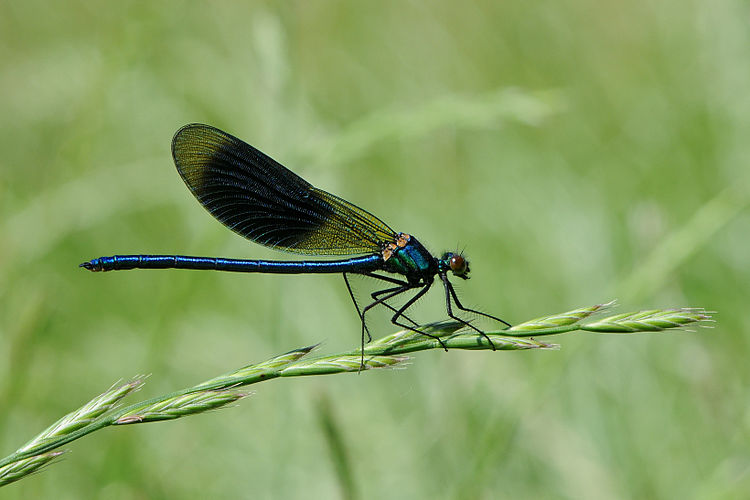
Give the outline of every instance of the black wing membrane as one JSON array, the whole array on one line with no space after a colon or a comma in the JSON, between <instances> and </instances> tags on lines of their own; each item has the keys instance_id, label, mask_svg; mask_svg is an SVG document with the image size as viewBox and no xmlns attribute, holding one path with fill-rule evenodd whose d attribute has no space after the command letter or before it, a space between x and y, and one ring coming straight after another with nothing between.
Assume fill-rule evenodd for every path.
<instances>
[{"instance_id":1,"label":"black wing membrane","mask_svg":"<svg viewBox=\"0 0 750 500\"><path fill-rule=\"evenodd\" d=\"M189 124L177 131L172 142L172 154L178 171L192 193L208 212L230 229L244 237L263 245L296 253L318 255L350 255L379 252L384 244L395 239L395 232L374 215L336 196L314 187L303 179L260 151L237 138L211 126L200 124Z\"/></svg>"}]
</instances>

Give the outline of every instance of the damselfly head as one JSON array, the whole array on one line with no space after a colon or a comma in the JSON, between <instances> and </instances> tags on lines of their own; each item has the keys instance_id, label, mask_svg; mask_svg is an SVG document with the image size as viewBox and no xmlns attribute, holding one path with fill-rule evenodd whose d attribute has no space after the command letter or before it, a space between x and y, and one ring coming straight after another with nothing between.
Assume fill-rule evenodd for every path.
<instances>
[{"instance_id":1,"label":"damselfly head","mask_svg":"<svg viewBox=\"0 0 750 500\"><path fill-rule=\"evenodd\" d=\"M469 262L462 254L450 252L446 252L442 257L441 262L445 270L450 270L454 275L464 279L469 279Z\"/></svg>"}]
</instances>

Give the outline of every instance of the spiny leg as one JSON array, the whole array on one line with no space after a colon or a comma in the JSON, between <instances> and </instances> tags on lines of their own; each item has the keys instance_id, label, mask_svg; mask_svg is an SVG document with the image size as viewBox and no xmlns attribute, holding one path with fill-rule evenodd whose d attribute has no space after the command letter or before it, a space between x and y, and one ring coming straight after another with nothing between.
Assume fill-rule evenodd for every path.
<instances>
[{"instance_id":1,"label":"spiny leg","mask_svg":"<svg viewBox=\"0 0 750 500\"><path fill-rule=\"evenodd\" d=\"M397 308L384 301L378 303L394 312L394 313L399 312ZM402 313L401 317L409 321L415 327L420 326L414 320ZM382 291L378 291L371 293L371 297L375 300L377 300Z\"/></svg>"},{"instance_id":2,"label":"spiny leg","mask_svg":"<svg viewBox=\"0 0 750 500\"><path fill-rule=\"evenodd\" d=\"M375 300L363 308L362 313L363 319L366 313L366 312L378 305L384 305L388 306L385 301L402 293L412 288L408 283L404 283L403 285L374 292L371 295Z\"/></svg>"},{"instance_id":3,"label":"spiny leg","mask_svg":"<svg viewBox=\"0 0 750 500\"><path fill-rule=\"evenodd\" d=\"M484 332L467 321L453 314L452 310L451 297L456 301L456 305L462 310L473 312L475 311L463 308L458 301L455 293L450 282L445 274L440 274L440 277L443 282L445 291L446 305L447 312L449 317L469 327L477 332L489 342L492 347L493 351L497 349L489 337Z\"/></svg>"},{"instance_id":4,"label":"spiny leg","mask_svg":"<svg viewBox=\"0 0 750 500\"><path fill-rule=\"evenodd\" d=\"M346 273L343 273L347 288L354 303L362 324L361 343L361 361L360 368L364 367L364 355L365 333L367 331L368 342L372 340L366 324L365 316L368 311L376 306L381 304L394 312L396 317L401 316L410 322L415 326L419 326L416 322L386 302L388 300L414 287L407 282L390 277L368 272L360 274L398 285L399 286L376 291L370 294L374 301L360 310L352 291ZM407 329L422 333L415 329L405 326ZM404 326L396 323L399 326Z\"/></svg>"},{"instance_id":5,"label":"spiny leg","mask_svg":"<svg viewBox=\"0 0 750 500\"><path fill-rule=\"evenodd\" d=\"M370 303L362 309L362 317L371 309L376 306L384 303L384 301L389 299L411 288L411 287L408 283L404 283L399 286L385 289L374 292L370 295L373 297L374 301Z\"/></svg>"},{"instance_id":6,"label":"spiny leg","mask_svg":"<svg viewBox=\"0 0 750 500\"><path fill-rule=\"evenodd\" d=\"M377 279L394 284L403 285L408 283L401 279L393 278L389 276L378 274L374 272L363 272L362 275L365 276Z\"/></svg>"},{"instance_id":7,"label":"spiny leg","mask_svg":"<svg viewBox=\"0 0 750 500\"><path fill-rule=\"evenodd\" d=\"M456 305L460 310L477 314L494 320L504 324L508 327L512 327L512 325L502 319L477 310L472 309L464 307L461 303L456 293L452 284L447 280L447 276L441 276L449 291Z\"/></svg>"},{"instance_id":8,"label":"spiny leg","mask_svg":"<svg viewBox=\"0 0 750 500\"><path fill-rule=\"evenodd\" d=\"M364 307L361 314L362 324L361 347L361 358L360 369L364 368L365 321L364 318L367 311L376 306L384 303L384 301L399 294L404 292L410 288L409 284L404 282L404 284L400 286L382 290L373 293L372 295L383 295L383 297L377 298L371 303Z\"/></svg>"},{"instance_id":9,"label":"spiny leg","mask_svg":"<svg viewBox=\"0 0 750 500\"><path fill-rule=\"evenodd\" d=\"M401 287L387 289L374 292L370 295L375 302L369 305L361 311L350 284L346 273L342 273L346 286L361 322L361 368L363 365L363 361L365 338L366 333L368 344L372 339L369 329L366 324L365 313L371 308L378 304L382 304L394 312L398 312L395 308L386 302L387 297L379 301L377 296L398 290L400 292L402 287L408 285L407 282L398 280L391 278L378 275L371 276L385 281L399 283ZM401 315L416 326L418 324L406 315Z\"/></svg>"},{"instance_id":10,"label":"spiny leg","mask_svg":"<svg viewBox=\"0 0 750 500\"><path fill-rule=\"evenodd\" d=\"M397 322L399 317L404 317L404 312L410 307L430 289L432 282L426 284L410 299L397 311L391 319L391 322L395 325L415 332L437 340L443 349L447 352L448 350L441 338L438 336L424 332L405 324Z\"/></svg>"},{"instance_id":11,"label":"spiny leg","mask_svg":"<svg viewBox=\"0 0 750 500\"><path fill-rule=\"evenodd\" d=\"M364 345L364 338L365 332L367 335L367 342L370 342L372 339L370 332L365 323L364 315L360 310L359 306L356 299L347 277L347 273L342 273L347 289L354 305L361 322L362 326L362 342Z\"/></svg>"},{"instance_id":12,"label":"spiny leg","mask_svg":"<svg viewBox=\"0 0 750 500\"><path fill-rule=\"evenodd\" d=\"M411 288L407 281L402 280L374 273L375 272L369 272L365 273L360 273L364 276L373 278L390 283L402 286L408 285ZM379 296L395 289L387 289L376 291L370 294L373 300L376 302ZM399 311L396 308L389 304L385 300L377 302L395 313ZM417 322L404 314L400 315L415 326L419 326ZM364 310L362 315L364 317Z\"/></svg>"}]
</instances>

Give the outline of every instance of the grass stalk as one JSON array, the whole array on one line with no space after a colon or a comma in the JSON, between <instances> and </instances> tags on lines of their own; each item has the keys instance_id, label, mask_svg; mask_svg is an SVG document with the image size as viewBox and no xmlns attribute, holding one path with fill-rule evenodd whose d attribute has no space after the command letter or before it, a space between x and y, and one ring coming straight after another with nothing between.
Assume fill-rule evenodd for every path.
<instances>
[{"instance_id":1,"label":"grass stalk","mask_svg":"<svg viewBox=\"0 0 750 500\"><path fill-rule=\"evenodd\" d=\"M145 377L136 377L128 382L117 384L76 410L63 417L7 457L0 459L0 487L29 475L50 463L65 451L53 451L71 442L106 427L176 419L224 407L250 395L238 388L275 378L322 375L390 367L406 361L409 353L443 348L438 340L412 331L401 331L373 341L364 347L364 367L360 363L362 354L359 348L338 354L307 357L317 346L300 348L259 363L249 365L185 389L127 406L120 406L123 399L143 386ZM612 305L607 303L538 318L501 330L487 333L486 338L456 322L444 322L423 326L422 330L441 339L443 344L450 349L479 350L505 350L554 349L558 347L532 338L581 330L599 333L622 333L653 332L682 328L690 324L704 324L712 319L704 309L683 308L644 311L614 315L589 323L584 320Z\"/></svg>"}]
</instances>

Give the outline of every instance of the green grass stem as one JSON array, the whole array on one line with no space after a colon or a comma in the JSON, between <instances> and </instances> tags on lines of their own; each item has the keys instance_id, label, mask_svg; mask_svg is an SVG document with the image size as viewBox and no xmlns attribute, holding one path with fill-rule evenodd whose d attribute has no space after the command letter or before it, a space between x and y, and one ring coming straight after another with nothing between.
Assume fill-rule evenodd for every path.
<instances>
[{"instance_id":1,"label":"green grass stem","mask_svg":"<svg viewBox=\"0 0 750 500\"><path fill-rule=\"evenodd\" d=\"M504 350L553 349L558 347L530 338L580 330L599 333L655 332L710 321L710 315L702 309L685 308L643 311L610 316L588 324L581 321L613 304L607 303L538 318L500 331L490 332L484 337L456 322L442 322L421 327L436 339L410 331L401 331L373 341L364 347L364 359L359 348L343 353L313 357L306 356L318 346L300 348L259 363L249 365L188 388L128 406L118 407L122 399L143 386L144 377L114 386L76 410L63 417L13 453L0 461L0 487L18 480L48 464L63 452L54 450L104 427L177 419L224 407L247 396L248 392L241 392L237 388L275 378L322 375L390 367L408 360L407 353L443 348L439 340L449 349L480 350Z\"/></svg>"}]
</instances>

